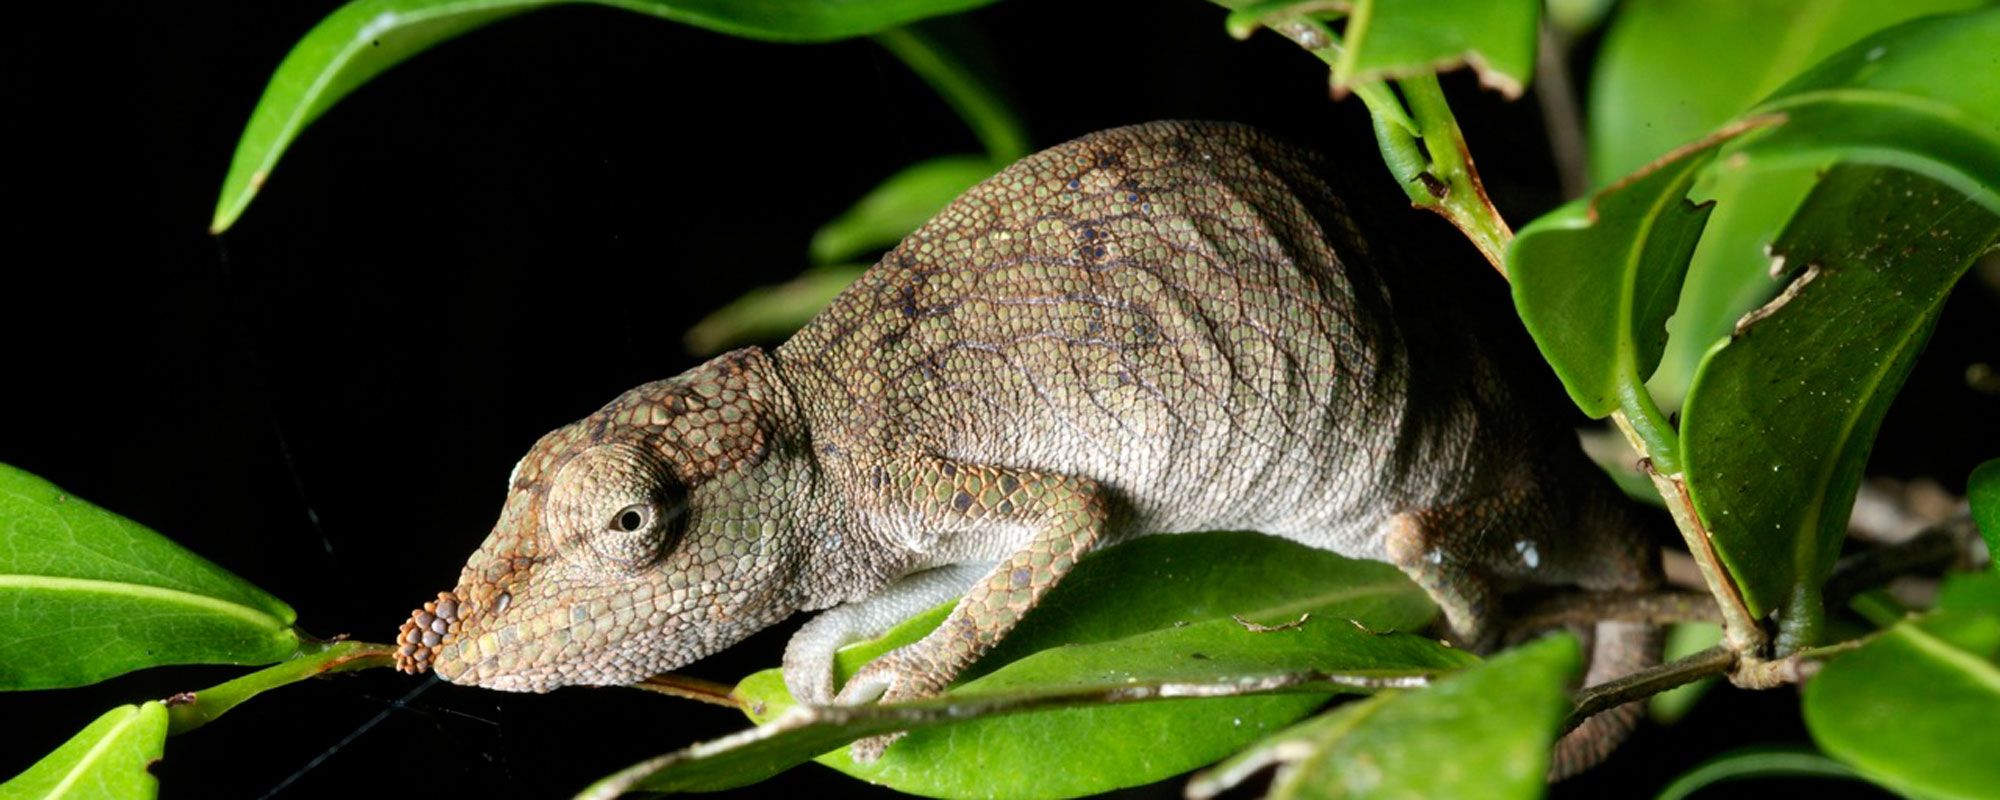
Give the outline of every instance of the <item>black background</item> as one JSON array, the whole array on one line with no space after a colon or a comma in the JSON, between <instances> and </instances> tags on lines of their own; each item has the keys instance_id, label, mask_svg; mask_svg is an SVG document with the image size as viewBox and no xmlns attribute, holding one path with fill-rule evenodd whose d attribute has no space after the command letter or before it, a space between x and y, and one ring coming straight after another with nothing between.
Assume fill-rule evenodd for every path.
<instances>
[{"instance_id":1,"label":"black background","mask_svg":"<svg viewBox=\"0 0 2000 800\"><path fill-rule=\"evenodd\" d=\"M922 157L977 150L977 143L939 99L884 51L865 41L806 46L755 43L601 8L559 8L506 21L417 57L354 94L304 133L234 230L218 239L205 233L234 142L273 68L333 2L40 6L5 29L7 253L0 293L0 458L148 525L289 601L308 631L386 641L412 605L449 585L496 515L508 469L540 433L587 413L625 388L691 367L679 337L694 320L750 287L782 280L803 267L809 234L885 175ZM397 705L421 681L382 671L286 687L170 744L156 771L168 797L314 796L378 791L459 796L559 796L632 761L743 726L734 712L610 688L525 696L440 685ZM1215 8L1195 1L1075 4L1015 0L967 17L984 47L980 70L1018 107L1038 148L1111 125L1174 117L1249 121L1333 155L1364 182L1389 188L1358 102L1329 103L1319 64L1271 35L1234 43ZM1875 470L1956 482L1999 436L2000 403L1964 387L1966 364L1994 360L1992 291L1962 290L1885 432ZM1712 697L1680 728L1647 730L1603 769L1559 788L1564 795L1649 793L1700 758L1743 743L1804 742L1790 691ZM1560 201L1533 104L1505 103L1461 76L1446 80L1496 202L1518 224ZM0 697L12 744L0 751L0 773L15 773L111 705L219 683L240 669L191 667L151 670L81 689ZM688 670L723 681L775 662L789 625ZM811 765L750 791L858 793L863 786ZM1453 240L1450 228L1410 211L1417 235ZM1176 797L1175 782L1136 791Z\"/></svg>"}]
</instances>

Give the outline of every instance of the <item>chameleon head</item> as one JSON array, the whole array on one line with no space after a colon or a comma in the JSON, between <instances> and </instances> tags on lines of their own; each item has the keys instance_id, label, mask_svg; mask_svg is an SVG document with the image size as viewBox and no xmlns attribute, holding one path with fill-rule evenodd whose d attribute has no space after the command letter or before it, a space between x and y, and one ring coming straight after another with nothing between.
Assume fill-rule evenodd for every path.
<instances>
[{"instance_id":1,"label":"chameleon head","mask_svg":"<svg viewBox=\"0 0 2000 800\"><path fill-rule=\"evenodd\" d=\"M788 507L799 501L805 480L791 402L762 351L741 349L681 375L632 389L593 415L544 436L515 469L499 523L462 570L457 587L413 612L399 636L398 666L411 673L432 669L451 682L515 691L544 691L566 685L625 685L701 658L782 619L797 609L791 592L792 566Z\"/></svg>"}]
</instances>

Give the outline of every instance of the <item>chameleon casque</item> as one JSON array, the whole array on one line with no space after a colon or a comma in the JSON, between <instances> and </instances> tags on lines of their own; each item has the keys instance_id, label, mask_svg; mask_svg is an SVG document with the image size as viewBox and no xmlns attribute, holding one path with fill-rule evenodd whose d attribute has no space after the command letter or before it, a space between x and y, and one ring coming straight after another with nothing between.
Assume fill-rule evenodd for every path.
<instances>
[{"instance_id":1,"label":"chameleon casque","mask_svg":"<svg viewBox=\"0 0 2000 800\"><path fill-rule=\"evenodd\" d=\"M413 614L400 637L402 667L459 683L515 691L632 683L709 655L799 611L827 609L792 638L783 662L788 687L806 703L862 703L933 695L1003 637L1088 551L1142 535L1244 528L1399 567L1438 602L1453 640L1479 648L1498 638L1500 593L1531 584L1637 591L1657 582L1657 554L1636 511L1583 455L1562 413L1524 401L1522 370L1501 370L1488 335L1455 305L1449 275L1362 235L1320 161L1239 125L1167 121L1099 132L1028 157L967 192L897 246L781 347L734 350L679 376L631 389L591 416L545 435L515 468L500 521L448 591ZM833 685L833 652L941 601L964 598L935 633L871 662L846 686ZM1657 632L1635 623L1598 622L1587 681L1602 681L1658 661ZM1594 764L1631 728L1635 706L1595 717L1558 747L1557 774Z\"/></svg>"}]
</instances>

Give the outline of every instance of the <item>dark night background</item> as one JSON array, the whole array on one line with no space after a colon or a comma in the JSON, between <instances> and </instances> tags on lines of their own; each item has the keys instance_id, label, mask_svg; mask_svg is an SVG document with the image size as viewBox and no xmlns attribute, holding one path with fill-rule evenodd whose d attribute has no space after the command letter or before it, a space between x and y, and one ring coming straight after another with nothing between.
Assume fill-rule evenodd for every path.
<instances>
[{"instance_id":1,"label":"dark night background","mask_svg":"<svg viewBox=\"0 0 2000 800\"><path fill-rule=\"evenodd\" d=\"M0 458L148 525L292 603L307 631L388 642L410 607L448 585L496 516L507 471L540 433L585 414L624 389L692 366L679 337L694 320L751 287L781 280L802 268L811 231L896 168L928 156L978 150L973 137L932 91L868 41L802 46L750 42L612 10L564 7L509 20L413 59L348 98L303 134L235 229L218 239L205 232L237 136L272 71L296 39L337 4L325 1L37 6L4 31L8 212L0 332L9 350L0 378ZM616 689L513 695L440 685L392 709L419 681L378 671L286 687L170 743L157 770L167 797L305 797L381 790L466 796L562 796L629 762L744 726L732 711ZM1322 67L1276 37L1230 41L1219 10L1194 0L1077 4L1012 0L966 17L985 47L982 70L1017 107L1038 148L1104 127L1172 117L1249 121L1335 156L1365 182L1390 190L1359 103L1328 103ZM1993 291L1961 290L1886 430L1876 471L1959 483L1978 455L1967 441L2000 442L2000 400L1966 388L1966 365L1993 361ZM1695 762L1743 743L1804 743L1792 692L1713 695L1679 728L1646 730L1604 768L1558 789L1558 796L1649 793ZM1560 201L1533 103L1505 103L1458 75L1447 81L1486 180L1506 216L1519 224ZM14 744L0 754L0 775L19 771L111 705L216 684L240 668L153 669L87 688L0 697ZM790 625L688 670L722 681L774 663ZM749 791L858 793L864 786L811 765ZM1411 214L1417 235L1455 239L1447 225ZM1177 797L1177 781L1137 792Z\"/></svg>"}]
</instances>

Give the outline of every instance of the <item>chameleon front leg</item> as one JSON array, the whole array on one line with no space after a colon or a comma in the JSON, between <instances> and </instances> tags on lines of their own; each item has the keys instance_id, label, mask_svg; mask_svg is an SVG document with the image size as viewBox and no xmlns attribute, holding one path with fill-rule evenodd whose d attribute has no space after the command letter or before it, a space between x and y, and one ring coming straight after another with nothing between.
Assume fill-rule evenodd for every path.
<instances>
[{"instance_id":1,"label":"chameleon front leg","mask_svg":"<svg viewBox=\"0 0 2000 800\"><path fill-rule=\"evenodd\" d=\"M783 676L789 692L801 703L823 705L833 702L835 695L835 660L840 647L879 635L918 613L947 600L963 596L980 579L992 571L994 564L989 561L946 565L906 576L887 588L861 600L847 602L819 614L801 628L789 641L782 660Z\"/></svg>"},{"instance_id":2,"label":"chameleon front leg","mask_svg":"<svg viewBox=\"0 0 2000 800\"><path fill-rule=\"evenodd\" d=\"M919 523L966 535L988 535L1012 527L1026 528L1028 540L972 587L942 625L922 639L866 664L836 697L836 703L892 702L940 694L951 680L1002 639L1099 539L1109 516L1103 490L1094 480L1009 468L936 462L914 465L907 482L891 482L908 490L890 501L913 513ZM879 738L857 743L852 752L857 760L872 761L891 740Z\"/></svg>"},{"instance_id":3,"label":"chameleon front leg","mask_svg":"<svg viewBox=\"0 0 2000 800\"><path fill-rule=\"evenodd\" d=\"M1480 652L1492 645L1499 632L1494 620L1496 593L1486 576L1476 571L1451 550L1447 532L1421 512L1407 511L1391 516L1383 530L1387 560L1418 584L1441 609L1454 644Z\"/></svg>"}]
</instances>

